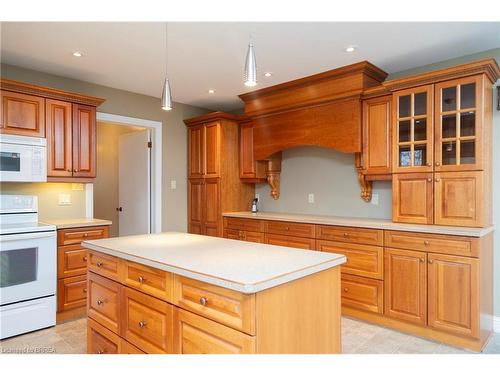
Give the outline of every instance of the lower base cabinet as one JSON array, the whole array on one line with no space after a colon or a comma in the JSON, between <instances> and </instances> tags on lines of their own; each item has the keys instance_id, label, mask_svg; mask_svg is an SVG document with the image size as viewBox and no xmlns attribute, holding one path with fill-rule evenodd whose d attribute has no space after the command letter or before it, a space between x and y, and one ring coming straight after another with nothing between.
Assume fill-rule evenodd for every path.
<instances>
[{"instance_id":1,"label":"lower base cabinet","mask_svg":"<svg viewBox=\"0 0 500 375\"><path fill-rule=\"evenodd\" d=\"M116 334L112 332L100 324L89 318L87 321L87 354L120 354L122 351L122 339Z\"/></svg>"},{"instance_id":2,"label":"lower base cabinet","mask_svg":"<svg viewBox=\"0 0 500 375\"><path fill-rule=\"evenodd\" d=\"M384 306L383 285L382 281L347 274L343 274L341 279L342 299L342 305L360 309L380 314L382 314Z\"/></svg>"},{"instance_id":3,"label":"lower base cabinet","mask_svg":"<svg viewBox=\"0 0 500 375\"><path fill-rule=\"evenodd\" d=\"M87 280L85 274L80 276L70 277L58 280L58 311L64 311L74 309L79 307L83 307L86 305L87 291Z\"/></svg>"}]
</instances>

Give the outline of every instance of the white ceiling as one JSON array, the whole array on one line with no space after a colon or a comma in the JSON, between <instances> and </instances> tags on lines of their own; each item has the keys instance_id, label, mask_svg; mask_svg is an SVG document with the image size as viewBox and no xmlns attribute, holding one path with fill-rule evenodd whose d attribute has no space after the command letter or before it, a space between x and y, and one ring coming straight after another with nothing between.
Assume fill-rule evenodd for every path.
<instances>
[{"instance_id":1,"label":"white ceiling","mask_svg":"<svg viewBox=\"0 0 500 375\"><path fill-rule=\"evenodd\" d=\"M368 60L389 73L395 72L455 57L500 47L500 23L316 23L201 23L203 22L169 23L168 73L175 101L217 110L233 110L243 106L236 95L249 91L242 82L245 55L250 34L254 41L259 72L259 81L257 89L364 60ZM165 23L7 23L1 23L1 62L157 97L161 95L165 66ZM350 55L343 50L351 44L359 48ZM84 56L76 59L71 53L76 50L82 51ZM274 72L271 78L264 77L263 72ZM207 90L216 89L215 95L209 95Z\"/></svg>"}]
</instances>

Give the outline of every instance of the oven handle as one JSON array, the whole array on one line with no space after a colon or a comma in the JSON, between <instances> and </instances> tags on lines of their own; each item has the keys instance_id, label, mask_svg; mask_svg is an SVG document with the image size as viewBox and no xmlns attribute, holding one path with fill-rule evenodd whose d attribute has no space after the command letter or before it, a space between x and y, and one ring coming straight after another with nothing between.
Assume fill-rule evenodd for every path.
<instances>
[{"instance_id":1,"label":"oven handle","mask_svg":"<svg viewBox=\"0 0 500 375\"><path fill-rule=\"evenodd\" d=\"M12 234L4 235L0 236L0 242L4 242L21 240L30 239L43 238L52 237L56 237L56 232L54 231L50 231L48 232L27 233L17 234Z\"/></svg>"}]
</instances>

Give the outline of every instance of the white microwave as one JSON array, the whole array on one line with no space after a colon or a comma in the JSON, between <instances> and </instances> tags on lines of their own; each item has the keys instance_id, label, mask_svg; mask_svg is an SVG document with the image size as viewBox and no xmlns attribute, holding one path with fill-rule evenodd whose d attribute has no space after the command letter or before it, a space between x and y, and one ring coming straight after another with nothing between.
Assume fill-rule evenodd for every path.
<instances>
[{"instance_id":1,"label":"white microwave","mask_svg":"<svg viewBox=\"0 0 500 375\"><path fill-rule=\"evenodd\" d=\"M0 134L0 182L43 182L47 181L47 162L46 139L35 137Z\"/></svg>"}]
</instances>

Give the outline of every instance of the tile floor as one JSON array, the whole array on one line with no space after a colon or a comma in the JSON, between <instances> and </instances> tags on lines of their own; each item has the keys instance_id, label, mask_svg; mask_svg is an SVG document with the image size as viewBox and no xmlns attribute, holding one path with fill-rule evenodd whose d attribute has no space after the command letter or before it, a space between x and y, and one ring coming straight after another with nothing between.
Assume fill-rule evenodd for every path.
<instances>
[{"instance_id":1,"label":"tile floor","mask_svg":"<svg viewBox=\"0 0 500 375\"><path fill-rule=\"evenodd\" d=\"M395 353L410 354L471 354L472 352L455 348L450 346L408 335L385 328L346 318L342 318L342 328L343 352L349 354L391 354ZM0 341L0 353L20 353L27 352L32 353L35 349L46 353L69 354L80 354L86 352L86 319L79 319L50 328ZM493 354L500 354L500 333L496 333L486 348L483 353Z\"/></svg>"}]
</instances>

